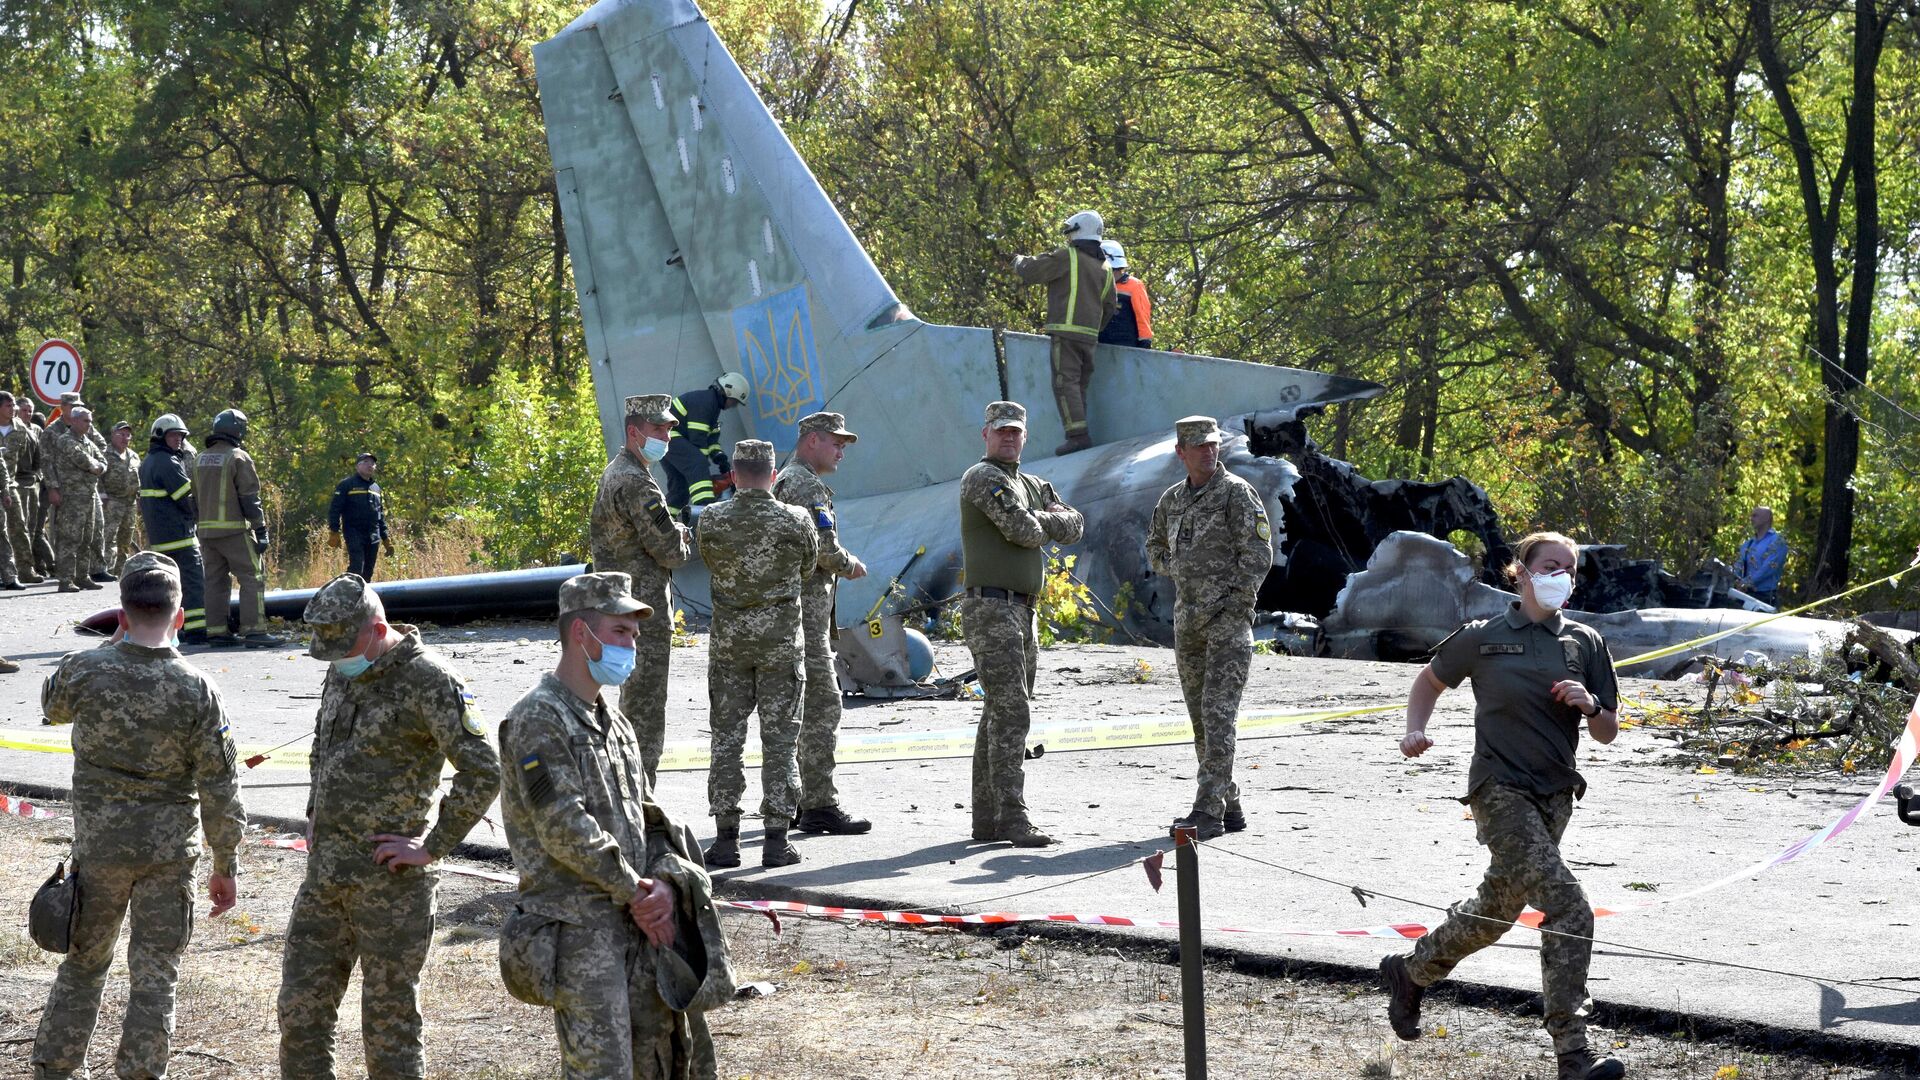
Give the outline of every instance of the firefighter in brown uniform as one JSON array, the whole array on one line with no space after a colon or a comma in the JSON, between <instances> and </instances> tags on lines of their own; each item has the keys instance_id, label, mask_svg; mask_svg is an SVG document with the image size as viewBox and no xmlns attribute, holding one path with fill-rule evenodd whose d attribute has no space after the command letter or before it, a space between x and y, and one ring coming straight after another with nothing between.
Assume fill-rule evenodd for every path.
<instances>
[{"instance_id":1,"label":"firefighter in brown uniform","mask_svg":"<svg viewBox=\"0 0 1920 1080\"><path fill-rule=\"evenodd\" d=\"M1411 955L1391 955L1380 963L1392 1028L1401 1039L1418 1039L1421 995L1466 957L1497 942L1528 904L1542 912L1541 960L1545 1023L1558 1057L1558 1080L1616 1080L1626 1072L1619 1060L1594 1055L1586 1031L1591 1005L1586 986L1591 954L1592 908L1560 851L1560 841L1586 784L1575 768L1581 721L1596 742L1611 743L1618 733L1618 688L1611 656L1600 633L1563 615L1577 565L1577 545L1565 535L1543 531L1521 539L1509 570L1521 597L1503 616L1469 623L1441 643L1413 683L1401 751L1412 759L1434 745L1425 729L1438 696L1469 677L1475 685L1475 744L1464 801L1471 809L1478 841L1489 850L1491 862L1475 897L1454 907L1442 925L1417 941Z\"/></svg>"},{"instance_id":2,"label":"firefighter in brown uniform","mask_svg":"<svg viewBox=\"0 0 1920 1080\"><path fill-rule=\"evenodd\" d=\"M1099 334L1118 309L1118 298L1101 239L1103 220L1096 211L1074 213L1062 226L1069 243L1045 256L1015 256L1014 269L1025 284L1047 286L1047 321L1044 327L1051 340L1052 386L1068 440L1054 451L1058 456L1092 446L1088 428L1085 395L1093 370Z\"/></svg>"},{"instance_id":3,"label":"firefighter in brown uniform","mask_svg":"<svg viewBox=\"0 0 1920 1080\"><path fill-rule=\"evenodd\" d=\"M625 399L624 445L603 470L590 516L590 547L595 570L628 574L634 597L656 614L640 622L635 639L636 658L633 671L620 685L620 707L635 730L648 783L653 782L665 742L666 697L672 646L672 571L691 559L691 532L673 516L649 467L666 456L674 420L671 394L633 395Z\"/></svg>"},{"instance_id":4,"label":"firefighter in brown uniform","mask_svg":"<svg viewBox=\"0 0 1920 1080\"><path fill-rule=\"evenodd\" d=\"M1031 823L1024 797L1024 751L1031 720L1030 702L1037 666L1036 602L1045 580L1046 560L1043 543L1077 543L1084 529L1082 514L1062 502L1049 483L1019 469L1026 432L1026 409L1014 402L998 401L987 405L983 435L987 455L963 475L959 495L966 589L961 605L962 626L985 699L973 757L972 784L973 839L981 841L1005 840L1019 847L1041 847L1055 842Z\"/></svg>"},{"instance_id":5,"label":"firefighter in brown uniform","mask_svg":"<svg viewBox=\"0 0 1920 1080\"><path fill-rule=\"evenodd\" d=\"M871 830L870 821L849 816L840 807L833 779L837 735L842 709L833 645L835 626L835 590L837 578L857 580L867 575L866 565L840 545L831 489L822 478L835 471L847 448L858 440L840 413L816 412L798 421L796 447L772 488L775 498L807 513L818 531L819 551L814 571L805 579L802 591L802 618L806 663L806 685L797 752L800 782L799 817L794 826L807 833L860 834Z\"/></svg>"},{"instance_id":6,"label":"firefighter in brown uniform","mask_svg":"<svg viewBox=\"0 0 1920 1080\"><path fill-rule=\"evenodd\" d=\"M197 533L204 560L205 616L210 646L269 646L275 639L257 628L264 619L264 575L262 558L269 541L257 472L252 458L242 447L249 422L242 411L228 408L215 418L205 449L196 457L193 487L199 515ZM239 582L238 628L229 630L230 578Z\"/></svg>"}]
</instances>

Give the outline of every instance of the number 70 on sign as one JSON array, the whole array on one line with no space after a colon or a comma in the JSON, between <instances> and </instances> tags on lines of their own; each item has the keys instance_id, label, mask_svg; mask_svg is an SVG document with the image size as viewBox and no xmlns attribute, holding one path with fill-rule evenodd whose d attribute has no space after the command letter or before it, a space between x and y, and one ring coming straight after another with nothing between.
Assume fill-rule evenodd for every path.
<instances>
[{"instance_id":1,"label":"number 70 on sign","mask_svg":"<svg viewBox=\"0 0 1920 1080\"><path fill-rule=\"evenodd\" d=\"M62 339L50 339L40 345L34 354L30 367L30 383L37 399L50 406L58 405L62 394L80 391L83 380L82 361L77 349Z\"/></svg>"}]
</instances>

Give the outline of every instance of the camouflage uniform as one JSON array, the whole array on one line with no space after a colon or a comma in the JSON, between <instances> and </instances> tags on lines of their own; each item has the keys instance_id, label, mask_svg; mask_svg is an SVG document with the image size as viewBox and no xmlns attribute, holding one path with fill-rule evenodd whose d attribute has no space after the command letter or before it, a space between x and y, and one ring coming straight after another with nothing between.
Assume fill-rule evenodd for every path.
<instances>
[{"instance_id":1,"label":"camouflage uniform","mask_svg":"<svg viewBox=\"0 0 1920 1080\"><path fill-rule=\"evenodd\" d=\"M634 596L651 607L655 615L640 622L635 642L635 668L620 688L620 709L634 725L647 778L651 785L664 747L666 703L673 630L671 586L673 570L691 559L690 532L674 519L646 462L624 447L604 469L591 513L590 544L594 568L629 574ZM653 423L673 423L670 395L635 395L625 400L627 415L638 415Z\"/></svg>"},{"instance_id":2,"label":"camouflage uniform","mask_svg":"<svg viewBox=\"0 0 1920 1080\"><path fill-rule=\"evenodd\" d=\"M14 423L3 440L7 453L8 467L16 486L14 505L7 510L7 527L17 563L22 570L52 572L54 562L51 550L36 528L40 512L42 453L38 432L16 411Z\"/></svg>"},{"instance_id":3,"label":"camouflage uniform","mask_svg":"<svg viewBox=\"0 0 1920 1080\"><path fill-rule=\"evenodd\" d=\"M57 508L55 537L56 575L63 588L99 588L90 578L97 546L94 529L98 527L100 508L98 495L100 479L107 469L105 457L89 438L78 436L70 429L62 432L56 445L55 457L61 482L61 503Z\"/></svg>"},{"instance_id":4,"label":"camouflage uniform","mask_svg":"<svg viewBox=\"0 0 1920 1080\"><path fill-rule=\"evenodd\" d=\"M204 828L216 874L234 876L245 819L238 793L236 754L219 694L211 680L171 650L122 642L65 656L43 688L42 705L48 723L73 723L74 868L84 884L84 903L41 1018L31 1056L37 1080L84 1075L86 1054L123 920L131 923L127 960L130 986L116 1066L121 1077L165 1077L173 1025L177 962L192 934L194 870ZM130 561L129 574L161 564L162 557L149 555Z\"/></svg>"},{"instance_id":5,"label":"camouflage uniform","mask_svg":"<svg viewBox=\"0 0 1920 1080\"><path fill-rule=\"evenodd\" d=\"M141 458L130 448L114 452L109 445L107 457L108 470L101 479L105 528L104 535L106 572L117 574L123 561L139 548L136 524Z\"/></svg>"},{"instance_id":6,"label":"camouflage uniform","mask_svg":"<svg viewBox=\"0 0 1920 1080\"><path fill-rule=\"evenodd\" d=\"M758 708L762 745L762 815L768 829L785 829L797 815L798 782L796 750L801 703L807 677L801 629L801 584L817 563L819 543L812 517L775 499L769 490L741 489L734 499L713 504L703 514L700 532L701 555L710 570L713 605L709 669L712 758L709 775L710 812L723 828L738 825L745 786L743 755L750 714ZM772 445L758 440L737 442L733 462L772 461Z\"/></svg>"},{"instance_id":7,"label":"camouflage uniform","mask_svg":"<svg viewBox=\"0 0 1920 1080\"><path fill-rule=\"evenodd\" d=\"M434 931L436 871L431 866L391 868L374 863L369 837L379 833L419 837L434 858L447 856L480 819L500 788L499 760L461 679L411 626L394 625L403 637L355 679L330 666L324 682L311 760L310 859L289 919L278 1004L282 1077L334 1077L334 1031L338 1010L356 961L362 973L361 1013L367 1075L374 1078L424 1076L424 1050L417 987ZM303 617L316 628L312 654L327 661L344 657L371 611L363 580L346 574L318 591ZM425 828L445 762L456 770L431 832Z\"/></svg>"},{"instance_id":8,"label":"camouflage uniform","mask_svg":"<svg viewBox=\"0 0 1920 1080\"><path fill-rule=\"evenodd\" d=\"M801 725L798 734L799 808L803 811L837 806L839 797L833 781L838 726L841 720L842 704L833 648L835 628L835 593L837 577L851 571L858 560L839 544L832 489L806 464L791 458L772 489L776 499L807 512L817 532L819 552L813 572L806 577L802 590L802 615L806 684ZM822 412L801 419L798 430L800 437L816 430L843 436L850 442L858 437L845 429L841 414Z\"/></svg>"},{"instance_id":9,"label":"camouflage uniform","mask_svg":"<svg viewBox=\"0 0 1920 1080\"><path fill-rule=\"evenodd\" d=\"M197 532L203 557L205 620L210 636L229 633L231 581L237 579L239 587L238 625L233 631L243 636L255 630L264 619L264 568L260 553L256 550L248 532L265 528L265 517L259 496L260 484L252 456L226 438L216 435L196 458L193 485L199 516Z\"/></svg>"},{"instance_id":10,"label":"camouflage uniform","mask_svg":"<svg viewBox=\"0 0 1920 1080\"><path fill-rule=\"evenodd\" d=\"M1477 839L1489 852L1491 862L1475 897L1457 906L1443 924L1417 942L1404 970L1415 986L1431 986L1467 956L1496 942L1529 903L1543 913L1541 955L1545 1025L1559 1053L1568 1054L1587 1050L1586 1025L1592 1007L1586 991L1593 925L1592 907L1558 847L1585 784L1574 765L1582 711L1553 700L1548 689L1562 678L1582 681L1602 710L1617 707L1618 689L1612 660L1601 634L1556 612L1543 622L1531 622L1515 602L1504 617L1471 622L1438 646L1429 669L1446 686L1474 679L1476 737L1465 802L1472 807Z\"/></svg>"},{"instance_id":11,"label":"camouflage uniform","mask_svg":"<svg viewBox=\"0 0 1920 1080\"><path fill-rule=\"evenodd\" d=\"M1077 510L1051 511L1044 508L1061 501L1050 484L1020 470L1018 464L986 459L974 465L961 478L960 499L967 594L961 603L962 628L986 698L973 756L972 789L973 835L979 839L994 839L1029 824L1024 796L1024 744L1031 722L1029 703L1036 672L1038 646L1034 602L1044 580L1045 556L1039 549L1048 541L1071 544L1082 538L1083 518ZM986 408L988 426L1026 425L1025 408L1011 402L994 402ZM1000 578L990 567L1007 560L1015 566L1013 578Z\"/></svg>"},{"instance_id":12,"label":"camouflage uniform","mask_svg":"<svg viewBox=\"0 0 1920 1080\"><path fill-rule=\"evenodd\" d=\"M14 472L5 440L0 440L0 502L5 504L0 510L0 516L10 520L0 520L0 583L17 584L18 580L16 570L10 516L17 512L19 498L14 481ZM23 551L23 563L30 558L30 551ZM32 570L29 564L25 569Z\"/></svg>"},{"instance_id":13,"label":"camouflage uniform","mask_svg":"<svg viewBox=\"0 0 1920 1080\"><path fill-rule=\"evenodd\" d=\"M1152 571L1172 579L1177 590L1174 621L1176 656L1183 694L1194 733L1199 766L1194 810L1220 819L1239 806L1239 789L1232 776L1239 705L1252 658L1251 617L1259 589L1272 565L1271 529L1261 498L1250 484L1218 465L1212 478L1197 490L1184 480L1169 487L1158 500L1151 521L1147 550ZM1179 446L1220 442L1219 428L1210 417L1187 417L1176 424Z\"/></svg>"},{"instance_id":14,"label":"camouflage uniform","mask_svg":"<svg viewBox=\"0 0 1920 1080\"><path fill-rule=\"evenodd\" d=\"M564 1077L598 1080L711 1080L716 1071L711 1037L700 1012L675 1013L656 991L656 952L636 927L628 910L643 876L667 880L682 899L710 888L698 863L673 850L676 828L651 800L635 731L604 693L585 701L549 673L513 705L500 727L501 748L509 767L501 795L505 830L520 880L517 909L502 930L504 952L515 934L549 934L554 942L551 994ZM641 607L629 597L624 573L597 573L571 578L561 591L561 609L632 613Z\"/></svg>"}]
</instances>

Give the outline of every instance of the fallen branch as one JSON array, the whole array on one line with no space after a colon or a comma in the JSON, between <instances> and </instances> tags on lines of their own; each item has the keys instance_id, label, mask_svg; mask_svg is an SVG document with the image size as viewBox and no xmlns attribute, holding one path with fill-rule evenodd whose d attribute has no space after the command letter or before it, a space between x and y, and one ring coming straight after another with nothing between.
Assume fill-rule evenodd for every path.
<instances>
[{"instance_id":1,"label":"fallen branch","mask_svg":"<svg viewBox=\"0 0 1920 1080\"><path fill-rule=\"evenodd\" d=\"M1889 668L1896 680L1909 692L1920 692L1920 665L1903 644L1895 640L1882 629L1859 618L1854 618L1849 636Z\"/></svg>"}]
</instances>

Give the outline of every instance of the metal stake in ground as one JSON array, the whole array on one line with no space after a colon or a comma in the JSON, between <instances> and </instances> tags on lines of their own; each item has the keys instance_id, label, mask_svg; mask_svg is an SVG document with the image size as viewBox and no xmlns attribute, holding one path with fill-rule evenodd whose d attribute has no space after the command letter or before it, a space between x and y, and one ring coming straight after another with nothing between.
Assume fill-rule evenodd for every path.
<instances>
[{"instance_id":1,"label":"metal stake in ground","mask_svg":"<svg viewBox=\"0 0 1920 1080\"><path fill-rule=\"evenodd\" d=\"M1196 829L1191 826L1175 826L1174 831L1177 879L1176 884L1179 927L1185 1061L1186 1080L1205 1080L1207 1073L1200 896L1197 869Z\"/></svg>"}]
</instances>

